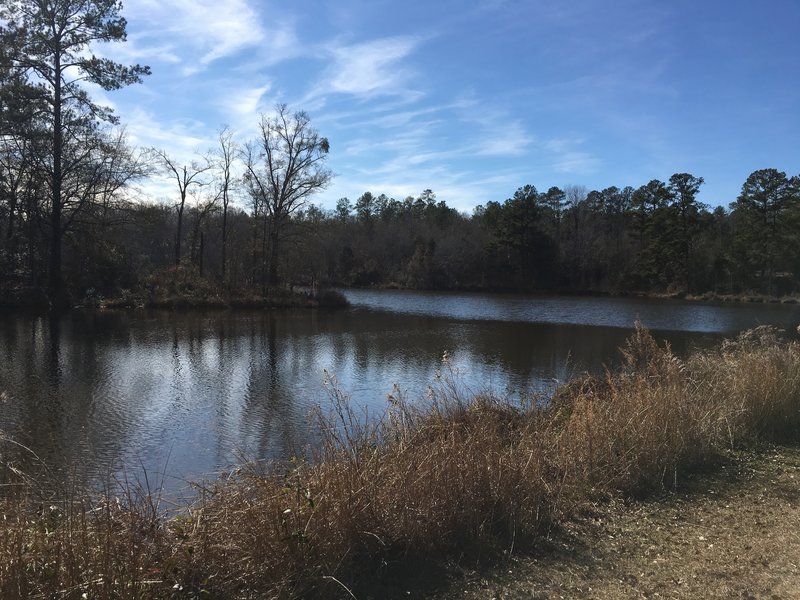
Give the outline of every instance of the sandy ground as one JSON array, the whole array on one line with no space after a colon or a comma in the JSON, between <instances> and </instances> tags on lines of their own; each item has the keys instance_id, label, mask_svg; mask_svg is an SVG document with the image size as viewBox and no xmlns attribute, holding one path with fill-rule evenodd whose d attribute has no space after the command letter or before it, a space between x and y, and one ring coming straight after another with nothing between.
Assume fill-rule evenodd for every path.
<instances>
[{"instance_id":1,"label":"sandy ground","mask_svg":"<svg viewBox=\"0 0 800 600\"><path fill-rule=\"evenodd\" d=\"M698 475L676 492L642 502L600 504L546 539L530 554L513 556L492 570L464 571L451 577L449 590L435 595L410 592L407 597L434 597L440 600L589 598L602 599L653 598L800 599L800 449L779 447L756 453L737 453L714 473Z\"/></svg>"}]
</instances>

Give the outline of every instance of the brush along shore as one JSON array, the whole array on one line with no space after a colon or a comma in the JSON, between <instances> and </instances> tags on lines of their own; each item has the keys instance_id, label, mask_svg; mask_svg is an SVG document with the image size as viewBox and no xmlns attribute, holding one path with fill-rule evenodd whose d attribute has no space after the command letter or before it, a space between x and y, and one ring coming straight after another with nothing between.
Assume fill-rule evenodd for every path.
<instances>
[{"instance_id":1,"label":"brush along shore","mask_svg":"<svg viewBox=\"0 0 800 600\"><path fill-rule=\"evenodd\" d=\"M581 377L561 386L546 405L535 400L516 405L488 396L465 398L445 366L426 403L409 404L396 397L382 421L366 422L351 410L346 394L333 388L331 413L319 416L322 442L311 458L265 469L243 467L229 477L199 487L191 504L167 511L157 494L133 488L98 499L82 493L55 500L44 495L38 483L6 469L0 529L0 598L148 598L381 597L422 586L433 565L474 564L524 551L533 553L552 546L553 533L580 526L589 510L678 488L698 473L720 468L722 457L756 442L796 442L800 428L800 343L783 339L774 330L763 327L681 360L639 326L622 350L625 360L619 371L599 377Z\"/></svg>"}]
</instances>

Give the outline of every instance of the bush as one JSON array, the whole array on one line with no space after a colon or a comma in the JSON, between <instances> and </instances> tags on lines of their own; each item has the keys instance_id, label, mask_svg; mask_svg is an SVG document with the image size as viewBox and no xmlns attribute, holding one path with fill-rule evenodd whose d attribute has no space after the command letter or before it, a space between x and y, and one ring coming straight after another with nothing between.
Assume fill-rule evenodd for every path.
<instances>
[{"instance_id":1,"label":"bush","mask_svg":"<svg viewBox=\"0 0 800 600\"><path fill-rule=\"evenodd\" d=\"M148 277L144 283L148 304L152 306L185 307L197 306L220 307L227 306L221 295L220 287L207 278L201 277L198 270L194 267L172 266L160 270Z\"/></svg>"}]
</instances>

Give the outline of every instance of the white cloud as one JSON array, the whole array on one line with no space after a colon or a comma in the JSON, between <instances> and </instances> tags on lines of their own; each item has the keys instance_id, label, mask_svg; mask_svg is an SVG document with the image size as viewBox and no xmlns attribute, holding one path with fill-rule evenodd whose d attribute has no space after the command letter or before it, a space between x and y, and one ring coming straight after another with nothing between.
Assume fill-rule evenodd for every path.
<instances>
[{"instance_id":1,"label":"white cloud","mask_svg":"<svg viewBox=\"0 0 800 600\"><path fill-rule=\"evenodd\" d=\"M123 14L129 19L129 30L140 32L133 40L135 44L124 51L133 58L146 62L152 55L157 60L172 63L179 61L184 65L184 75L190 75L202 69L215 60L234 54L244 49L261 45L267 37L258 12L244 0L140 0L125 7ZM115 57L124 55L115 51Z\"/></svg>"},{"instance_id":2,"label":"white cloud","mask_svg":"<svg viewBox=\"0 0 800 600\"><path fill-rule=\"evenodd\" d=\"M265 109L265 104L262 100L271 89L272 85L268 82L262 85L235 87L225 86L223 91L216 97L214 103L219 106L222 112L227 118L227 122L235 129L254 127L258 120L260 113Z\"/></svg>"},{"instance_id":3,"label":"white cloud","mask_svg":"<svg viewBox=\"0 0 800 600\"><path fill-rule=\"evenodd\" d=\"M166 124L160 121L155 115L136 108L127 120L126 133L131 144L142 147L151 147L164 150L170 158L180 165L189 165L195 162L202 163L202 157L216 142L215 133L208 131L204 124L189 120ZM175 196L175 184L165 173L158 171L138 187L144 196L153 200L161 198L170 200Z\"/></svg>"},{"instance_id":4,"label":"white cloud","mask_svg":"<svg viewBox=\"0 0 800 600\"><path fill-rule=\"evenodd\" d=\"M158 41L150 40L148 35L134 34L129 34L125 43L116 43L99 46L94 49L97 54L124 64L142 63L146 64L157 62L168 64L176 64L182 61L175 51L175 44L167 41Z\"/></svg>"},{"instance_id":5,"label":"white cloud","mask_svg":"<svg viewBox=\"0 0 800 600\"><path fill-rule=\"evenodd\" d=\"M374 128L371 124L367 126L373 134L349 139L343 150L344 154L354 157L365 156L374 156L377 152L399 155L418 155L431 147L430 122L407 124L400 132L382 128ZM374 135L380 130L381 135Z\"/></svg>"},{"instance_id":6,"label":"white cloud","mask_svg":"<svg viewBox=\"0 0 800 600\"><path fill-rule=\"evenodd\" d=\"M520 184L521 176L518 172L508 171L495 174L490 178L475 178L474 173L465 171L454 171L433 165L426 166L408 167L399 178L397 173L348 173L346 178L335 180L333 185L326 195L327 203L333 206L334 200L344 196L354 199L368 190L375 194L385 193L390 197L401 200L408 196L418 196L422 190L430 188L436 193L437 199L445 201L449 206L463 212L471 212L474 206L493 200L501 201L503 198L489 191L492 187L501 186L512 191Z\"/></svg>"},{"instance_id":7,"label":"white cloud","mask_svg":"<svg viewBox=\"0 0 800 600\"><path fill-rule=\"evenodd\" d=\"M600 159L588 152L578 149L585 141L581 138L555 138L546 141L541 145L547 156L544 162L545 167L549 168L558 173L573 175L586 175L596 172L600 165Z\"/></svg>"},{"instance_id":8,"label":"white cloud","mask_svg":"<svg viewBox=\"0 0 800 600\"><path fill-rule=\"evenodd\" d=\"M472 99L463 99L458 102L464 130L473 132L470 153L488 157L516 157L525 154L534 139L527 131L525 126L521 120L509 114L506 109L494 107L486 102L478 102Z\"/></svg>"},{"instance_id":9,"label":"white cloud","mask_svg":"<svg viewBox=\"0 0 800 600\"><path fill-rule=\"evenodd\" d=\"M412 71L402 65L402 61L410 55L419 43L419 39L409 36L401 36L379 39L346 46L336 46L329 49L332 62L323 79L312 92L312 96L334 93L347 94L367 98L383 95L391 95L409 92L407 85L412 75Z\"/></svg>"},{"instance_id":10,"label":"white cloud","mask_svg":"<svg viewBox=\"0 0 800 600\"><path fill-rule=\"evenodd\" d=\"M215 143L214 133L208 131L204 124L189 120L167 124L160 122L155 115L136 108L127 121L126 131L131 144L142 147L151 147L165 151L170 158L180 165L189 165L195 162L202 163L202 157ZM163 199L171 202L176 196L175 182L164 172L158 168L154 174L138 186L140 193L151 200Z\"/></svg>"},{"instance_id":11,"label":"white cloud","mask_svg":"<svg viewBox=\"0 0 800 600\"><path fill-rule=\"evenodd\" d=\"M161 147L167 145L173 149L179 160L184 160L202 146L207 143L208 139L205 134L206 126L202 123L188 119L168 124L161 122L157 116L149 112L139 109L134 109L126 118L127 130L132 142L138 145L148 147Z\"/></svg>"},{"instance_id":12,"label":"white cloud","mask_svg":"<svg viewBox=\"0 0 800 600\"><path fill-rule=\"evenodd\" d=\"M502 124L498 127L492 128L484 138L477 150L478 154L484 156L520 156L526 153L528 146L532 143L533 139L525 130L524 126L518 121L513 120Z\"/></svg>"},{"instance_id":13,"label":"white cloud","mask_svg":"<svg viewBox=\"0 0 800 600\"><path fill-rule=\"evenodd\" d=\"M198 13L199 20L203 21L204 38L209 49L201 59L202 64L207 64L217 59L234 53L243 48L260 44L264 38L264 33L258 22L257 15L242 0L225 0L221 3L217 0L210 2L204 7L196 0L192 0L191 4Z\"/></svg>"}]
</instances>

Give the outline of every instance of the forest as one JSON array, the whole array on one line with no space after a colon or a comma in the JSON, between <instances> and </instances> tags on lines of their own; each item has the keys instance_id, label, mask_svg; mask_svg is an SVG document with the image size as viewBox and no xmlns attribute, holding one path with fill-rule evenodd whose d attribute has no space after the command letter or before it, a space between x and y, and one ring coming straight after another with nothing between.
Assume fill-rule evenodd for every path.
<instances>
[{"instance_id":1,"label":"forest","mask_svg":"<svg viewBox=\"0 0 800 600\"><path fill-rule=\"evenodd\" d=\"M695 200L702 179L683 173L637 187L611 187L598 191L576 186L539 191L531 184L519 188L507 199L479 206L468 216L439 201L431 190L400 200L366 192L353 201L342 197L333 211L302 203L276 228L275 213L245 178L230 181L214 176L209 166L203 194L191 194L172 203L125 199L124 194L93 194L72 213L63 235L63 281L73 302L89 297L146 294L146 289L180 277L199 289L261 293L293 286L376 286L444 290L480 290L579 293L760 294L779 296L797 292L800 269L800 200L797 181L772 168L751 173L729 210L719 207L712 210ZM7 152L2 158L3 177L0 199L0 268L4 302L19 303L46 299L53 236L51 205L36 176Z\"/></svg>"},{"instance_id":2,"label":"forest","mask_svg":"<svg viewBox=\"0 0 800 600\"><path fill-rule=\"evenodd\" d=\"M90 53L93 43L125 40L125 22L115 1L97 0L90 3L1 3L0 52L0 303L8 305L71 305L113 296L145 300L176 293L176 287L197 296L268 295L302 286L378 286L446 290L483 290L569 293L718 294L762 294L775 297L798 292L800 272L800 178L771 168L753 171L728 207L708 207L696 200L704 178L675 172L667 179L590 191L581 186L538 188L525 182L514 192L464 214L442 202L430 188L401 200L367 190L356 199L341 198L331 211L312 203L314 194L328 186L334 175L325 163L331 148L305 113L280 105L260 118L255 139L240 142L230 129L222 128L215 146L183 163L161 148L133 148L112 110L94 103L83 85L88 82L108 91L143 82L150 71L145 65L125 66ZM148 198L136 187L156 175L173 182L170 197Z\"/></svg>"}]
</instances>

